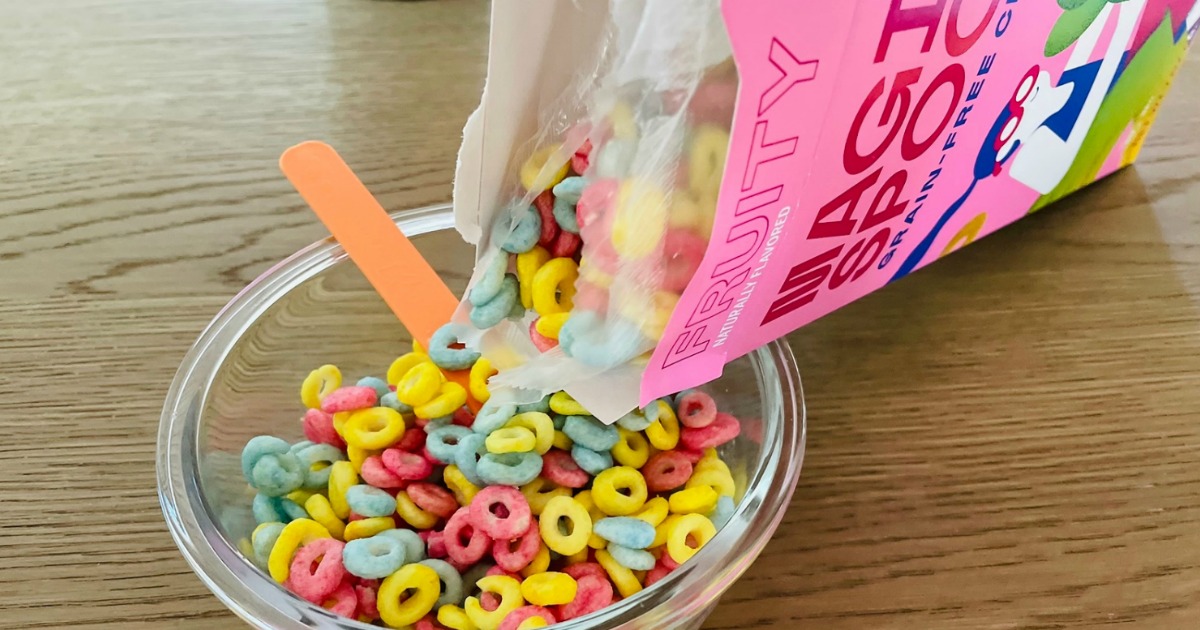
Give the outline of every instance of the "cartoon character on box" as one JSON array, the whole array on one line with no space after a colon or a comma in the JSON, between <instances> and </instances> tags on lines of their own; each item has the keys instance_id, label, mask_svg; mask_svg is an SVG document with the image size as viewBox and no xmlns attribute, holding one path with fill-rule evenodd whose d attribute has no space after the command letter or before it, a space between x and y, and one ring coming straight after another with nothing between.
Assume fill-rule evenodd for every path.
<instances>
[{"instance_id":1,"label":"cartoon character on box","mask_svg":"<svg viewBox=\"0 0 1200 630\"><path fill-rule=\"evenodd\" d=\"M1011 160L1010 177L1043 195L1049 194L1061 182L1075 160L1108 92L1118 78L1147 0L1058 0L1066 11L1058 24L1071 24L1070 18L1077 11L1091 12L1093 5L1102 4L1099 11L1078 37L1062 73L1056 81L1036 64L1019 81L1007 106L1000 112L981 146L973 167L973 178L966 191L948 207L928 233L896 270L893 281L907 275L922 263L943 228L965 203L979 182L1000 174ZM1057 24L1047 44L1047 57L1066 49L1072 41L1065 41ZM1092 60L1102 34L1115 16L1115 30L1101 58Z\"/></svg>"}]
</instances>

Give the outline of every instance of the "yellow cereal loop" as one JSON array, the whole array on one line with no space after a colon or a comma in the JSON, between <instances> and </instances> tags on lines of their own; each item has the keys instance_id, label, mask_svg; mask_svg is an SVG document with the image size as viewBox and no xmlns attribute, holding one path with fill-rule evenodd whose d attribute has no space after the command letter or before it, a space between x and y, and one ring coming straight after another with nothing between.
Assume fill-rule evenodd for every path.
<instances>
[{"instance_id":1,"label":"yellow cereal loop","mask_svg":"<svg viewBox=\"0 0 1200 630\"><path fill-rule=\"evenodd\" d=\"M353 412L343 427L344 438L348 445L367 450L387 449L402 437L405 430L405 423L401 414L393 409L386 407L374 407Z\"/></svg>"},{"instance_id":2,"label":"yellow cereal loop","mask_svg":"<svg viewBox=\"0 0 1200 630\"><path fill-rule=\"evenodd\" d=\"M615 139L632 140L636 139L638 135L637 130L638 129L633 110L627 102L623 101L617 101L614 105L608 116Z\"/></svg>"},{"instance_id":3,"label":"yellow cereal loop","mask_svg":"<svg viewBox=\"0 0 1200 630\"><path fill-rule=\"evenodd\" d=\"M529 577L546 571L549 566L551 559L550 551L546 544L542 543L530 564L521 570L520 574L524 577Z\"/></svg>"},{"instance_id":4,"label":"yellow cereal loop","mask_svg":"<svg viewBox=\"0 0 1200 630\"><path fill-rule=\"evenodd\" d=\"M516 266L521 302L526 309L533 309L533 284L536 273L543 265L551 259L549 252L541 246L536 246L529 251L517 255Z\"/></svg>"},{"instance_id":5,"label":"yellow cereal loop","mask_svg":"<svg viewBox=\"0 0 1200 630\"><path fill-rule=\"evenodd\" d=\"M415 366L424 363L432 362L428 355L421 352L409 352L397 358L389 367L386 374L386 379L389 385L397 385L406 374Z\"/></svg>"},{"instance_id":6,"label":"yellow cereal loop","mask_svg":"<svg viewBox=\"0 0 1200 630\"><path fill-rule=\"evenodd\" d=\"M362 467L366 459L372 456L381 454L384 449L364 449L351 445L347 445L346 450L348 460L356 473L361 473Z\"/></svg>"},{"instance_id":7,"label":"yellow cereal loop","mask_svg":"<svg viewBox=\"0 0 1200 630\"><path fill-rule=\"evenodd\" d=\"M533 308L539 315L544 316L569 312L573 307L573 299L575 292L575 283L578 277L578 266L571 258L554 258L542 265L534 275L532 286L532 296Z\"/></svg>"},{"instance_id":8,"label":"yellow cereal loop","mask_svg":"<svg viewBox=\"0 0 1200 630\"><path fill-rule=\"evenodd\" d=\"M559 145L550 145L534 152L528 160L520 168L520 180L526 191L534 192L551 188L560 182L567 176L570 164L566 160L559 166L555 164L548 164L560 147ZM558 166L557 170L550 171L543 177L543 172L548 165L551 169Z\"/></svg>"},{"instance_id":9,"label":"yellow cereal loop","mask_svg":"<svg viewBox=\"0 0 1200 630\"><path fill-rule=\"evenodd\" d=\"M409 496L406 491L401 490L396 494L397 513L403 520L415 528L421 530L425 530L433 528L437 524L438 516L424 510L415 504Z\"/></svg>"},{"instance_id":10,"label":"yellow cereal loop","mask_svg":"<svg viewBox=\"0 0 1200 630\"><path fill-rule=\"evenodd\" d=\"M606 289L610 288L614 280L612 275L604 271L599 267L589 262L587 258L581 258L579 265L579 273L581 279L602 289Z\"/></svg>"},{"instance_id":11,"label":"yellow cereal loop","mask_svg":"<svg viewBox=\"0 0 1200 630\"><path fill-rule=\"evenodd\" d=\"M521 582L521 591L524 598L527 602L538 606L551 606L565 604L574 600L577 592L577 583L571 576L560 572L542 572L528 577Z\"/></svg>"},{"instance_id":12,"label":"yellow cereal loop","mask_svg":"<svg viewBox=\"0 0 1200 630\"><path fill-rule=\"evenodd\" d=\"M488 386L488 379L492 376L498 374L498 370L494 368L489 360L481 357L472 366L469 373L468 387L470 396L480 403L486 402L490 397L490 392Z\"/></svg>"},{"instance_id":13,"label":"yellow cereal loop","mask_svg":"<svg viewBox=\"0 0 1200 630\"><path fill-rule=\"evenodd\" d=\"M564 391L559 391L552 395L549 402L552 411L562 415L591 415L586 408L585 408L572 397Z\"/></svg>"},{"instance_id":14,"label":"yellow cereal loop","mask_svg":"<svg viewBox=\"0 0 1200 630\"><path fill-rule=\"evenodd\" d=\"M740 503L749 482L748 473L744 464L740 464L735 466L734 472L731 478L733 482L733 495L727 495L732 497L736 503Z\"/></svg>"},{"instance_id":15,"label":"yellow cereal loop","mask_svg":"<svg viewBox=\"0 0 1200 630\"><path fill-rule=\"evenodd\" d=\"M451 604L444 604L438 608L436 617L439 624L451 630L478 630L461 607Z\"/></svg>"},{"instance_id":16,"label":"yellow cereal loop","mask_svg":"<svg viewBox=\"0 0 1200 630\"><path fill-rule=\"evenodd\" d=\"M553 421L548 414L537 412L524 412L515 415L505 423L505 428L523 428L532 432L535 437L535 445L534 450L539 454L545 454L554 446L555 432Z\"/></svg>"},{"instance_id":17,"label":"yellow cereal loop","mask_svg":"<svg viewBox=\"0 0 1200 630\"><path fill-rule=\"evenodd\" d=\"M415 408L428 402L436 396L445 377L439 368L432 361L415 364L396 384L396 396L398 400Z\"/></svg>"},{"instance_id":18,"label":"yellow cereal loop","mask_svg":"<svg viewBox=\"0 0 1200 630\"><path fill-rule=\"evenodd\" d=\"M546 545L551 550L562 555L571 555L577 553L586 546L593 531L593 524L591 516L585 506L576 499L568 496L558 496L550 499L544 507L542 513L538 518L539 530Z\"/></svg>"},{"instance_id":19,"label":"yellow cereal loop","mask_svg":"<svg viewBox=\"0 0 1200 630\"><path fill-rule=\"evenodd\" d=\"M488 452L496 454L525 453L534 451L537 441L533 431L523 427L503 427L490 433L484 442Z\"/></svg>"},{"instance_id":20,"label":"yellow cereal loop","mask_svg":"<svg viewBox=\"0 0 1200 630\"><path fill-rule=\"evenodd\" d=\"M618 427L619 439L617 443L611 450L613 458L621 465L640 469L648 460L650 456L650 445L642 433L637 431L631 431L622 427Z\"/></svg>"},{"instance_id":21,"label":"yellow cereal loop","mask_svg":"<svg viewBox=\"0 0 1200 630\"><path fill-rule=\"evenodd\" d=\"M572 497L572 489L564 487L560 487L541 476L519 488L529 504L532 514L536 516L540 515L549 501L558 496Z\"/></svg>"},{"instance_id":22,"label":"yellow cereal loop","mask_svg":"<svg viewBox=\"0 0 1200 630\"><path fill-rule=\"evenodd\" d=\"M313 494L303 504L311 519L317 522L327 529L332 537L339 540L344 540L344 522L336 516L330 502L323 494Z\"/></svg>"},{"instance_id":23,"label":"yellow cereal loop","mask_svg":"<svg viewBox=\"0 0 1200 630\"><path fill-rule=\"evenodd\" d=\"M314 494L312 491L302 489L298 489L284 496L288 499L299 505L303 506L310 496Z\"/></svg>"},{"instance_id":24,"label":"yellow cereal loop","mask_svg":"<svg viewBox=\"0 0 1200 630\"><path fill-rule=\"evenodd\" d=\"M423 404L414 407L414 413L418 418L429 419L451 415L466 404L467 398L467 390L457 383L452 381L447 381L440 384L435 397Z\"/></svg>"},{"instance_id":25,"label":"yellow cereal loop","mask_svg":"<svg viewBox=\"0 0 1200 630\"><path fill-rule=\"evenodd\" d=\"M318 523L310 519L296 519L285 525L271 550L268 559L268 570L272 578L279 583L284 583L289 575L291 562L297 549L302 546L318 539L331 537L328 531Z\"/></svg>"},{"instance_id":26,"label":"yellow cereal loop","mask_svg":"<svg viewBox=\"0 0 1200 630\"><path fill-rule=\"evenodd\" d=\"M700 205L693 194L688 191L680 190L674 190L671 196L671 206L668 223L671 228L680 229L690 229L699 232L704 222Z\"/></svg>"},{"instance_id":27,"label":"yellow cereal loop","mask_svg":"<svg viewBox=\"0 0 1200 630\"><path fill-rule=\"evenodd\" d=\"M301 401L307 408L314 409L320 408L321 402L326 395L342 385L342 376L339 369L332 365L325 365L309 373L303 382L301 388Z\"/></svg>"},{"instance_id":28,"label":"yellow cereal loop","mask_svg":"<svg viewBox=\"0 0 1200 630\"><path fill-rule=\"evenodd\" d=\"M490 612L484 609L478 597L469 597L465 600L464 609L470 620L481 630L496 630L508 614L524 605L524 600L521 594L520 582L513 578L502 575L486 576L478 580L477 585L482 592L496 594L500 599L498 607Z\"/></svg>"},{"instance_id":29,"label":"yellow cereal loop","mask_svg":"<svg viewBox=\"0 0 1200 630\"><path fill-rule=\"evenodd\" d=\"M396 572L384 579L378 590L377 607L381 618L389 627L400 627L413 624L432 611L440 595L440 580L438 574L430 567L415 562L403 566Z\"/></svg>"},{"instance_id":30,"label":"yellow cereal loop","mask_svg":"<svg viewBox=\"0 0 1200 630\"><path fill-rule=\"evenodd\" d=\"M733 497L736 492L737 485L728 466L716 455L715 449L708 449L713 452L713 456L704 455L694 467L693 474L685 486L689 488L699 486L711 486L719 495Z\"/></svg>"},{"instance_id":31,"label":"yellow cereal loop","mask_svg":"<svg viewBox=\"0 0 1200 630\"><path fill-rule=\"evenodd\" d=\"M621 314L632 321L637 322L642 333L651 339L657 340L661 338L681 296L675 293L667 291L657 291L653 299L653 309L647 312L644 305L635 310L630 309L628 313L624 307Z\"/></svg>"},{"instance_id":32,"label":"yellow cereal loop","mask_svg":"<svg viewBox=\"0 0 1200 630\"><path fill-rule=\"evenodd\" d=\"M349 516L350 510L346 500L345 494L348 489L358 483L358 475L349 461L336 462L332 465L328 485L329 501L336 516L340 519L344 519Z\"/></svg>"},{"instance_id":33,"label":"yellow cereal loop","mask_svg":"<svg viewBox=\"0 0 1200 630\"><path fill-rule=\"evenodd\" d=\"M593 523L597 522L606 516L595 504L591 490L584 490L573 497L588 511ZM587 546L593 549L604 549L607 545L607 541L603 538L593 532L590 536L588 540Z\"/></svg>"},{"instance_id":34,"label":"yellow cereal loop","mask_svg":"<svg viewBox=\"0 0 1200 630\"><path fill-rule=\"evenodd\" d=\"M612 243L617 252L623 256L635 260L644 258L659 249L665 231L667 219L667 209L666 198L662 190L653 183L643 180L632 179L624 181L619 189L615 217L612 230Z\"/></svg>"},{"instance_id":35,"label":"yellow cereal loop","mask_svg":"<svg viewBox=\"0 0 1200 630\"><path fill-rule=\"evenodd\" d=\"M573 446L573 442L562 430L554 430L554 440L552 446L561 450L570 451Z\"/></svg>"},{"instance_id":36,"label":"yellow cereal loop","mask_svg":"<svg viewBox=\"0 0 1200 630\"><path fill-rule=\"evenodd\" d=\"M333 427L338 435L344 439L344 426L351 414L351 412L348 411L344 412L333 413L332 420Z\"/></svg>"},{"instance_id":37,"label":"yellow cereal loop","mask_svg":"<svg viewBox=\"0 0 1200 630\"><path fill-rule=\"evenodd\" d=\"M641 511L632 515L633 517L644 521L657 528L668 516L670 511L669 503L667 499L662 497L656 497L646 502Z\"/></svg>"},{"instance_id":38,"label":"yellow cereal loop","mask_svg":"<svg viewBox=\"0 0 1200 630\"><path fill-rule=\"evenodd\" d=\"M567 566L588 562L589 560L589 553L592 548L590 538L589 540L589 545L579 552L579 553L568 556L564 556ZM592 538L600 538L594 534L593 534ZM601 545L599 548L603 548L605 545Z\"/></svg>"},{"instance_id":39,"label":"yellow cereal loop","mask_svg":"<svg viewBox=\"0 0 1200 630\"><path fill-rule=\"evenodd\" d=\"M662 547L666 544L669 532L673 529L678 521L684 515L670 515L659 524L656 528L656 533L655 538L651 545L651 549Z\"/></svg>"},{"instance_id":40,"label":"yellow cereal loop","mask_svg":"<svg viewBox=\"0 0 1200 630\"><path fill-rule=\"evenodd\" d=\"M389 517L378 517L366 518L350 522L345 525L343 537L346 542L358 539L369 538L384 531L396 528L393 518Z\"/></svg>"},{"instance_id":41,"label":"yellow cereal loop","mask_svg":"<svg viewBox=\"0 0 1200 630\"><path fill-rule=\"evenodd\" d=\"M632 571L618 563L607 550L597 550L595 555L598 563L603 567L620 594L624 598L630 597L642 590L642 585Z\"/></svg>"},{"instance_id":42,"label":"yellow cereal loop","mask_svg":"<svg viewBox=\"0 0 1200 630\"><path fill-rule=\"evenodd\" d=\"M538 628L547 627L549 624L544 618L538 615L536 615L526 619L517 626L516 630L534 630Z\"/></svg>"},{"instance_id":43,"label":"yellow cereal loop","mask_svg":"<svg viewBox=\"0 0 1200 630\"><path fill-rule=\"evenodd\" d=\"M429 354L422 344L416 339L411 340L412 351L421 354Z\"/></svg>"},{"instance_id":44,"label":"yellow cereal loop","mask_svg":"<svg viewBox=\"0 0 1200 630\"><path fill-rule=\"evenodd\" d=\"M669 498L670 512L677 514L709 514L715 509L720 495L712 487L705 485L700 485L695 487L687 488L672 493Z\"/></svg>"},{"instance_id":45,"label":"yellow cereal loop","mask_svg":"<svg viewBox=\"0 0 1200 630\"><path fill-rule=\"evenodd\" d=\"M460 506L467 506L475 496L481 489L470 481L461 471L456 465L448 465L443 472L443 479L446 486L452 493Z\"/></svg>"},{"instance_id":46,"label":"yellow cereal loop","mask_svg":"<svg viewBox=\"0 0 1200 630\"><path fill-rule=\"evenodd\" d=\"M673 560L681 564L688 560L716 534L716 529L711 520L699 514L680 515L667 529L666 536L667 551Z\"/></svg>"},{"instance_id":47,"label":"yellow cereal loop","mask_svg":"<svg viewBox=\"0 0 1200 630\"><path fill-rule=\"evenodd\" d=\"M645 429L645 434L650 444L661 451L672 450L678 445L680 434L680 425L673 409L663 401L659 400L653 403L658 405L658 412L656 420Z\"/></svg>"},{"instance_id":48,"label":"yellow cereal loop","mask_svg":"<svg viewBox=\"0 0 1200 630\"><path fill-rule=\"evenodd\" d=\"M593 479L592 497L597 507L608 516L627 516L635 513L643 507L648 497L648 489L643 475L636 469L624 465L603 471Z\"/></svg>"},{"instance_id":49,"label":"yellow cereal loop","mask_svg":"<svg viewBox=\"0 0 1200 630\"><path fill-rule=\"evenodd\" d=\"M570 313L564 312L539 317L536 321L535 328L541 335L551 339L558 339L559 332L569 317Z\"/></svg>"},{"instance_id":50,"label":"yellow cereal loop","mask_svg":"<svg viewBox=\"0 0 1200 630\"><path fill-rule=\"evenodd\" d=\"M246 558L251 559L255 558L253 545L250 539L246 538L242 538L238 540L237 546L239 550Z\"/></svg>"},{"instance_id":51,"label":"yellow cereal loop","mask_svg":"<svg viewBox=\"0 0 1200 630\"><path fill-rule=\"evenodd\" d=\"M727 131L714 125L702 125L693 131L688 160L688 182L693 194L700 198L708 197L717 198L724 170L730 138Z\"/></svg>"}]
</instances>

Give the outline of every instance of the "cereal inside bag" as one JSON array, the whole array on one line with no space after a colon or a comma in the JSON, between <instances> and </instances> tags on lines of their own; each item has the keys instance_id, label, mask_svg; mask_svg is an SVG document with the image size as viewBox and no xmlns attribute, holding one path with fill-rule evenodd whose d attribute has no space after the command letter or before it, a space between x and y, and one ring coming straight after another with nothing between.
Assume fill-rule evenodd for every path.
<instances>
[{"instance_id":1,"label":"cereal inside bag","mask_svg":"<svg viewBox=\"0 0 1200 630\"><path fill-rule=\"evenodd\" d=\"M717 0L612 0L580 7L575 3L495 2L490 80L480 108L466 130L456 189L456 212L464 237L478 236L478 262L468 291L454 318L461 342L482 352L502 373L491 380L497 400L528 404L564 389L596 416L609 423L635 408L644 365L707 248L724 167L737 91L737 75ZM520 51L505 53L497 49L513 43L503 31L514 13L537 5L555 14L541 17L546 33L526 32L523 44L552 57L560 40L575 72L548 71L545 81L507 81L506 54L527 59ZM493 139L492 129L508 121L498 103L521 107L527 119L536 118L536 129L523 139L512 135L506 160L471 155L475 133L492 156L505 154ZM473 181L482 184L499 181L492 199L486 192L460 195ZM522 101L505 93L511 85L538 92Z\"/></svg>"}]
</instances>

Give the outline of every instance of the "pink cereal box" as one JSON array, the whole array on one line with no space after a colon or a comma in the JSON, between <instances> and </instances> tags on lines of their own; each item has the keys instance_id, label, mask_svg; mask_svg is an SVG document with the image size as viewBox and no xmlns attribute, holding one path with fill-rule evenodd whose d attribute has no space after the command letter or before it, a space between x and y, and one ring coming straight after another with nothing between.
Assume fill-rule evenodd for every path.
<instances>
[{"instance_id":1,"label":"pink cereal box","mask_svg":"<svg viewBox=\"0 0 1200 630\"><path fill-rule=\"evenodd\" d=\"M719 376L726 363L957 250L1134 161L1198 25L1200 2L1191 0L724 0L717 3L738 77L728 145L708 247L641 373L639 399L617 401L612 411L701 384ZM599 35L587 26L603 19L602 3L552 3L527 0L528 13L494 12L493 45L483 105L467 128L455 192L460 231L476 240L506 172L502 165L539 129L538 111L546 111L586 57L580 51ZM538 76L504 74L505 60L495 41L518 20L525 37L511 39L512 55L524 55ZM493 123L486 142L477 137L482 117L507 115L503 132Z\"/></svg>"}]
</instances>

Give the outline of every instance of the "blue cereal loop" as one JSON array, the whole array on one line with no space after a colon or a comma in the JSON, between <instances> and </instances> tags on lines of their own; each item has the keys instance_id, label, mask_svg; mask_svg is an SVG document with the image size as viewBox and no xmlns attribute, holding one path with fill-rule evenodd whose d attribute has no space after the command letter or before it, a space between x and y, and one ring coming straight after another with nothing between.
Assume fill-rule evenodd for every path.
<instances>
[{"instance_id":1,"label":"blue cereal loop","mask_svg":"<svg viewBox=\"0 0 1200 630\"><path fill-rule=\"evenodd\" d=\"M285 526L283 522L269 522L260 529L256 529L252 539L253 558L262 568L267 566L270 553Z\"/></svg>"},{"instance_id":2,"label":"blue cereal loop","mask_svg":"<svg viewBox=\"0 0 1200 630\"><path fill-rule=\"evenodd\" d=\"M507 252L517 254L528 252L536 245L541 234L541 216L532 205L517 205L510 208L498 216L492 232L492 242Z\"/></svg>"},{"instance_id":3,"label":"blue cereal loop","mask_svg":"<svg viewBox=\"0 0 1200 630\"><path fill-rule=\"evenodd\" d=\"M346 501L352 512L367 517L380 517L389 516L396 512L397 503L394 497L383 490L368 485L358 484L347 489L345 495Z\"/></svg>"},{"instance_id":4,"label":"blue cereal loop","mask_svg":"<svg viewBox=\"0 0 1200 630\"><path fill-rule=\"evenodd\" d=\"M562 230L575 234L579 234L580 228L578 222L577 212L575 204L562 198L556 198L553 207L553 215L556 222Z\"/></svg>"},{"instance_id":5,"label":"blue cereal loop","mask_svg":"<svg viewBox=\"0 0 1200 630\"><path fill-rule=\"evenodd\" d=\"M286 522L290 522L293 520L310 518L306 509L297 503L287 498L279 498L277 500L281 509L287 516Z\"/></svg>"},{"instance_id":6,"label":"blue cereal loop","mask_svg":"<svg viewBox=\"0 0 1200 630\"><path fill-rule=\"evenodd\" d=\"M469 301L473 304L483 304L494 298L501 290L503 286L503 280L508 270L509 256L504 252L493 252L491 259L485 262L481 268L481 272L478 276L468 295Z\"/></svg>"},{"instance_id":7,"label":"blue cereal loop","mask_svg":"<svg viewBox=\"0 0 1200 630\"><path fill-rule=\"evenodd\" d=\"M418 563L433 569L438 576L441 583L440 596L435 607L446 605L460 605L464 598L462 577L456 569L446 561L438 559L426 559Z\"/></svg>"},{"instance_id":8,"label":"blue cereal loop","mask_svg":"<svg viewBox=\"0 0 1200 630\"><path fill-rule=\"evenodd\" d=\"M515 413L518 414L530 412L551 413L550 402L551 394L546 394L541 400L531 403L517 405Z\"/></svg>"},{"instance_id":9,"label":"blue cereal loop","mask_svg":"<svg viewBox=\"0 0 1200 630\"><path fill-rule=\"evenodd\" d=\"M318 489L328 486L333 463L347 459L342 450L329 444L311 444L295 453L304 474L303 488Z\"/></svg>"},{"instance_id":10,"label":"blue cereal loop","mask_svg":"<svg viewBox=\"0 0 1200 630\"><path fill-rule=\"evenodd\" d=\"M454 459L454 463L463 475L476 486L481 486L485 484L478 473L480 458L487 453L485 445L486 436L481 434L473 433L461 439L459 443L459 447Z\"/></svg>"},{"instance_id":11,"label":"blue cereal loop","mask_svg":"<svg viewBox=\"0 0 1200 630\"><path fill-rule=\"evenodd\" d=\"M251 476L251 485L265 495L276 497L281 497L303 486L305 475L304 470L298 458L290 453L264 455L254 465Z\"/></svg>"},{"instance_id":12,"label":"blue cereal loop","mask_svg":"<svg viewBox=\"0 0 1200 630\"><path fill-rule=\"evenodd\" d=\"M571 454L572 458L578 466L586 472L594 476L608 469L613 467L613 459L611 453L607 451L603 452L597 452L577 444L572 447Z\"/></svg>"},{"instance_id":13,"label":"blue cereal loop","mask_svg":"<svg viewBox=\"0 0 1200 630\"><path fill-rule=\"evenodd\" d=\"M564 428L567 417L563 415L555 413L549 415L551 415L554 428L560 431Z\"/></svg>"},{"instance_id":14,"label":"blue cereal loop","mask_svg":"<svg viewBox=\"0 0 1200 630\"><path fill-rule=\"evenodd\" d=\"M718 500L715 508L713 512L709 517L718 530L725 526L732 518L736 507L732 498L727 496L721 496Z\"/></svg>"},{"instance_id":15,"label":"blue cereal loop","mask_svg":"<svg viewBox=\"0 0 1200 630\"><path fill-rule=\"evenodd\" d=\"M681 391L677 393L667 401L673 409L676 409L682 399L689 394L697 391L696 389L690 388Z\"/></svg>"},{"instance_id":16,"label":"blue cereal loop","mask_svg":"<svg viewBox=\"0 0 1200 630\"><path fill-rule=\"evenodd\" d=\"M288 452L292 454L296 454L300 451L314 444L314 442L307 440L301 440L291 445Z\"/></svg>"},{"instance_id":17,"label":"blue cereal loop","mask_svg":"<svg viewBox=\"0 0 1200 630\"><path fill-rule=\"evenodd\" d=\"M647 571L654 568L656 561L653 555L646 551L637 549L631 549L615 543L610 543L607 547L608 552L617 563L631 570L638 571Z\"/></svg>"},{"instance_id":18,"label":"blue cereal loop","mask_svg":"<svg viewBox=\"0 0 1200 630\"><path fill-rule=\"evenodd\" d=\"M609 517L598 520L594 525L594 533L607 541L632 549L646 549L652 545L656 535L655 527L642 519L631 517Z\"/></svg>"},{"instance_id":19,"label":"blue cereal loop","mask_svg":"<svg viewBox=\"0 0 1200 630\"><path fill-rule=\"evenodd\" d=\"M583 190L587 187L588 183L584 177L580 176L573 176L565 178L553 187L552 191L555 197L556 201L562 200L572 205L577 204L581 197Z\"/></svg>"},{"instance_id":20,"label":"blue cereal loop","mask_svg":"<svg viewBox=\"0 0 1200 630\"><path fill-rule=\"evenodd\" d=\"M446 464L456 461L457 455L464 440L473 434L470 429L456 425L447 425L439 428L429 433L427 437L425 447L433 457Z\"/></svg>"},{"instance_id":21,"label":"blue cereal loop","mask_svg":"<svg viewBox=\"0 0 1200 630\"><path fill-rule=\"evenodd\" d=\"M516 320L521 318L526 314L526 309L519 299L513 301L514 302L507 315L507 319L511 319Z\"/></svg>"},{"instance_id":22,"label":"blue cereal loop","mask_svg":"<svg viewBox=\"0 0 1200 630\"><path fill-rule=\"evenodd\" d=\"M378 398L382 398L391 392L389 385L386 381L377 377L369 376L361 378L357 381L356 385L362 387L370 387L375 390Z\"/></svg>"},{"instance_id":23,"label":"blue cereal loop","mask_svg":"<svg viewBox=\"0 0 1200 630\"><path fill-rule=\"evenodd\" d=\"M588 366L607 369L626 363L635 357L645 340L641 333L632 323L620 318L606 325L595 313L588 311L573 313L560 330L559 337L560 346L566 354Z\"/></svg>"},{"instance_id":24,"label":"blue cereal loop","mask_svg":"<svg viewBox=\"0 0 1200 630\"><path fill-rule=\"evenodd\" d=\"M430 338L428 352L430 359L439 367L446 370L464 370L469 368L481 357L480 353L466 348L453 348L452 345L459 343L456 324L448 323L439 328Z\"/></svg>"},{"instance_id":25,"label":"blue cereal loop","mask_svg":"<svg viewBox=\"0 0 1200 630\"><path fill-rule=\"evenodd\" d=\"M642 431L649 427L653 422L642 409L636 409L626 414L617 420L617 425L629 431ZM651 407L658 407L652 404ZM654 414L657 415L657 409Z\"/></svg>"},{"instance_id":26,"label":"blue cereal loop","mask_svg":"<svg viewBox=\"0 0 1200 630\"><path fill-rule=\"evenodd\" d=\"M413 408L399 400L395 392L390 391L380 398L380 406L390 408L402 414L412 414Z\"/></svg>"},{"instance_id":27,"label":"blue cereal loop","mask_svg":"<svg viewBox=\"0 0 1200 630\"><path fill-rule=\"evenodd\" d=\"M496 430L505 426L513 416L517 414L517 406L510 404L495 403L493 398L488 400L479 410L471 427L474 432L485 436Z\"/></svg>"},{"instance_id":28,"label":"blue cereal loop","mask_svg":"<svg viewBox=\"0 0 1200 630\"><path fill-rule=\"evenodd\" d=\"M453 416L441 416L443 417L433 418L428 420L423 428L425 433L429 434L436 430L453 424Z\"/></svg>"},{"instance_id":29,"label":"blue cereal loop","mask_svg":"<svg viewBox=\"0 0 1200 630\"><path fill-rule=\"evenodd\" d=\"M343 564L347 572L355 576L366 579L381 579L389 576L401 568L406 562L404 546L396 539L377 535L367 538L357 539L347 542L342 552Z\"/></svg>"},{"instance_id":30,"label":"blue cereal loop","mask_svg":"<svg viewBox=\"0 0 1200 630\"><path fill-rule=\"evenodd\" d=\"M473 304L469 314L470 321L479 329L487 329L494 326L509 316L519 302L519 283L515 275L507 274L504 278L501 291L497 295L487 302L482 304Z\"/></svg>"},{"instance_id":31,"label":"blue cereal loop","mask_svg":"<svg viewBox=\"0 0 1200 630\"><path fill-rule=\"evenodd\" d=\"M255 437L248 441L243 449L241 457L242 470L247 482L253 484L253 470L258 461L267 455L288 454L292 446L285 441L275 436L260 435Z\"/></svg>"},{"instance_id":32,"label":"blue cereal loop","mask_svg":"<svg viewBox=\"0 0 1200 630\"><path fill-rule=\"evenodd\" d=\"M426 558L426 544L415 531L396 528L383 531L376 535L376 537L386 537L394 539L401 543L405 550L405 558L407 563L418 562Z\"/></svg>"},{"instance_id":33,"label":"blue cereal loop","mask_svg":"<svg viewBox=\"0 0 1200 630\"><path fill-rule=\"evenodd\" d=\"M482 456L478 463L477 472L481 480L489 485L501 485L520 486L531 482L540 475L543 463L541 456L535 452L496 454L488 453Z\"/></svg>"},{"instance_id":34,"label":"blue cereal loop","mask_svg":"<svg viewBox=\"0 0 1200 630\"><path fill-rule=\"evenodd\" d=\"M488 575L489 572L495 565L483 562L479 562L463 573L464 596L479 596L480 590L477 585L478 580Z\"/></svg>"},{"instance_id":35,"label":"blue cereal loop","mask_svg":"<svg viewBox=\"0 0 1200 630\"><path fill-rule=\"evenodd\" d=\"M596 452L607 451L613 448L620 441L620 434L615 426L605 425L592 416L568 416L562 431L576 444Z\"/></svg>"},{"instance_id":36,"label":"blue cereal loop","mask_svg":"<svg viewBox=\"0 0 1200 630\"><path fill-rule=\"evenodd\" d=\"M280 522L287 523L291 520L284 511L277 498L267 496L261 493L257 493L251 503L252 513L257 524L276 522Z\"/></svg>"}]
</instances>

